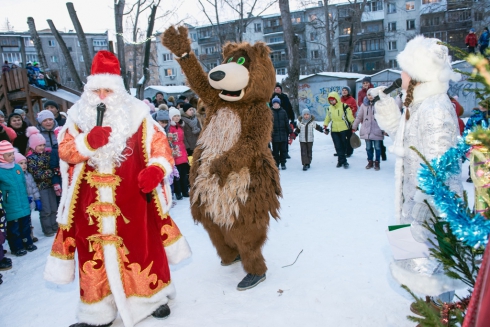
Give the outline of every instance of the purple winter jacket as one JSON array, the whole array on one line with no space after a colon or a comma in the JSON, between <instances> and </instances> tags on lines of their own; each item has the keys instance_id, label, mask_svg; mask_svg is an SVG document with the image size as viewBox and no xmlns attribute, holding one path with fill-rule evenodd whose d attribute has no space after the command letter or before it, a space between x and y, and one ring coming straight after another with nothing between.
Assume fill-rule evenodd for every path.
<instances>
[{"instance_id":1,"label":"purple winter jacket","mask_svg":"<svg viewBox=\"0 0 490 327\"><path fill-rule=\"evenodd\" d=\"M374 116L374 106L365 96L363 103L360 107L357 113L357 116L352 126L352 130L356 130L360 124L362 125L360 131L360 139L377 140L383 140L384 138L383 132L380 128Z\"/></svg>"}]
</instances>

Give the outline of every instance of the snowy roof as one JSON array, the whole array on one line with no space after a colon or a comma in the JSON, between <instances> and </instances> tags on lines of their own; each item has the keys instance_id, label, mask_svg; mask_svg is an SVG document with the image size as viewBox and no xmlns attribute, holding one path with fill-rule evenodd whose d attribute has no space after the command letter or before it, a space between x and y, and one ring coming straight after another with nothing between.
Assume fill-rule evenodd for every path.
<instances>
[{"instance_id":1,"label":"snowy roof","mask_svg":"<svg viewBox=\"0 0 490 327\"><path fill-rule=\"evenodd\" d=\"M465 60L456 60L458 61L454 61L450 64L453 66L463 63L467 63L467 61Z\"/></svg>"},{"instance_id":2,"label":"snowy roof","mask_svg":"<svg viewBox=\"0 0 490 327\"><path fill-rule=\"evenodd\" d=\"M317 75L333 77L344 78L350 79L359 78L363 78L367 75L355 73L341 72L321 72L316 74Z\"/></svg>"},{"instance_id":3,"label":"snowy roof","mask_svg":"<svg viewBox=\"0 0 490 327\"><path fill-rule=\"evenodd\" d=\"M372 75L365 75L365 76L369 76L372 77L380 74L386 72L391 72L397 74L401 74L401 71L399 70L390 69L387 69L383 70L379 72ZM362 80L364 76L362 77L356 80L356 82L358 82L362 81Z\"/></svg>"},{"instance_id":4,"label":"snowy roof","mask_svg":"<svg viewBox=\"0 0 490 327\"><path fill-rule=\"evenodd\" d=\"M150 89L152 89L163 92L164 93L173 93L171 94L180 93L184 93L190 90L191 89L187 86L182 85L174 86L166 86L152 85L147 87L146 86L145 90Z\"/></svg>"},{"instance_id":5,"label":"snowy roof","mask_svg":"<svg viewBox=\"0 0 490 327\"><path fill-rule=\"evenodd\" d=\"M276 83L282 83L284 79L285 80L288 76L287 74L285 75L276 75ZM300 75L299 80L301 80L309 77L315 75L313 74L309 75Z\"/></svg>"},{"instance_id":6,"label":"snowy roof","mask_svg":"<svg viewBox=\"0 0 490 327\"><path fill-rule=\"evenodd\" d=\"M136 88L130 88L130 93L132 96L136 96L137 90Z\"/></svg>"}]
</instances>

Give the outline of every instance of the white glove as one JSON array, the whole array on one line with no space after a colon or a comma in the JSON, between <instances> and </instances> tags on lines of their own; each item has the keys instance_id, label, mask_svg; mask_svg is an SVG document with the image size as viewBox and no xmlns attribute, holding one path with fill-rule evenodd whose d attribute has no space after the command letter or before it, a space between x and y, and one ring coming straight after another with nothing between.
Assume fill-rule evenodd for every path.
<instances>
[{"instance_id":1,"label":"white glove","mask_svg":"<svg viewBox=\"0 0 490 327\"><path fill-rule=\"evenodd\" d=\"M383 92L381 92L387 88L386 86L380 86L369 90L368 89L368 93L369 93L374 97L379 96L381 100L382 99L387 97L390 95L388 95Z\"/></svg>"}]
</instances>

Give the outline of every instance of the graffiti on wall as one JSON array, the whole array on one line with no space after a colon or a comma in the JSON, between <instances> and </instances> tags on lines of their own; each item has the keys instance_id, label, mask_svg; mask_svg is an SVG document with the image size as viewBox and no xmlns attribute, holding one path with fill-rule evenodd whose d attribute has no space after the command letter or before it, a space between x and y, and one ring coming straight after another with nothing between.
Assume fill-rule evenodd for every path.
<instances>
[{"instance_id":1,"label":"graffiti on wall","mask_svg":"<svg viewBox=\"0 0 490 327\"><path fill-rule=\"evenodd\" d=\"M304 109L309 109L311 114L315 116L316 119L324 119L329 106L328 99L328 94L331 92L337 92L340 94L343 86L325 86L315 89L308 83L304 83L299 85L298 90L298 95L300 111Z\"/></svg>"}]
</instances>

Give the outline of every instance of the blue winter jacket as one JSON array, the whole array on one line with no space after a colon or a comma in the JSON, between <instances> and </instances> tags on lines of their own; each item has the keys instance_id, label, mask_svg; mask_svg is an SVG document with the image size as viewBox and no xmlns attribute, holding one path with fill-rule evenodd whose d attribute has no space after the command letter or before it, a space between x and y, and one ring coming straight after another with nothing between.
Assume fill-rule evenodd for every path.
<instances>
[{"instance_id":1,"label":"blue winter jacket","mask_svg":"<svg viewBox=\"0 0 490 327\"><path fill-rule=\"evenodd\" d=\"M487 46L489 45L490 37L490 36L489 32L486 31L480 36L479 41L480 45Z\"/></svg>"},{"instance_id":2,"label":"blue winter jacket","mask_svg":"<svg viewBox=\"0 0 490 327\"><path fill-rule=\"evenodd\" d=\"M476 126L481 126L484 121L486 125L482 127L487 128L488 128L488 116L487 112L483 112L477 109L474 109L472 115L468 120L465 126L465 130L469 130L469 131L473 130Z\"/></svg>"},{"instance_id":3,"label":"blue winter jacket","mask_svg":"<svg viewBox=\"0 0 490 327\"><path fill-rule=\"evenodd\" d=\"M21 167L15 163L14 167L9 169L5 168L0 168L0 189L3 194L3 208L5 211L7 221L12 221L30 215L30 209L24 173Z\"/></svg>"}]
</instances>

